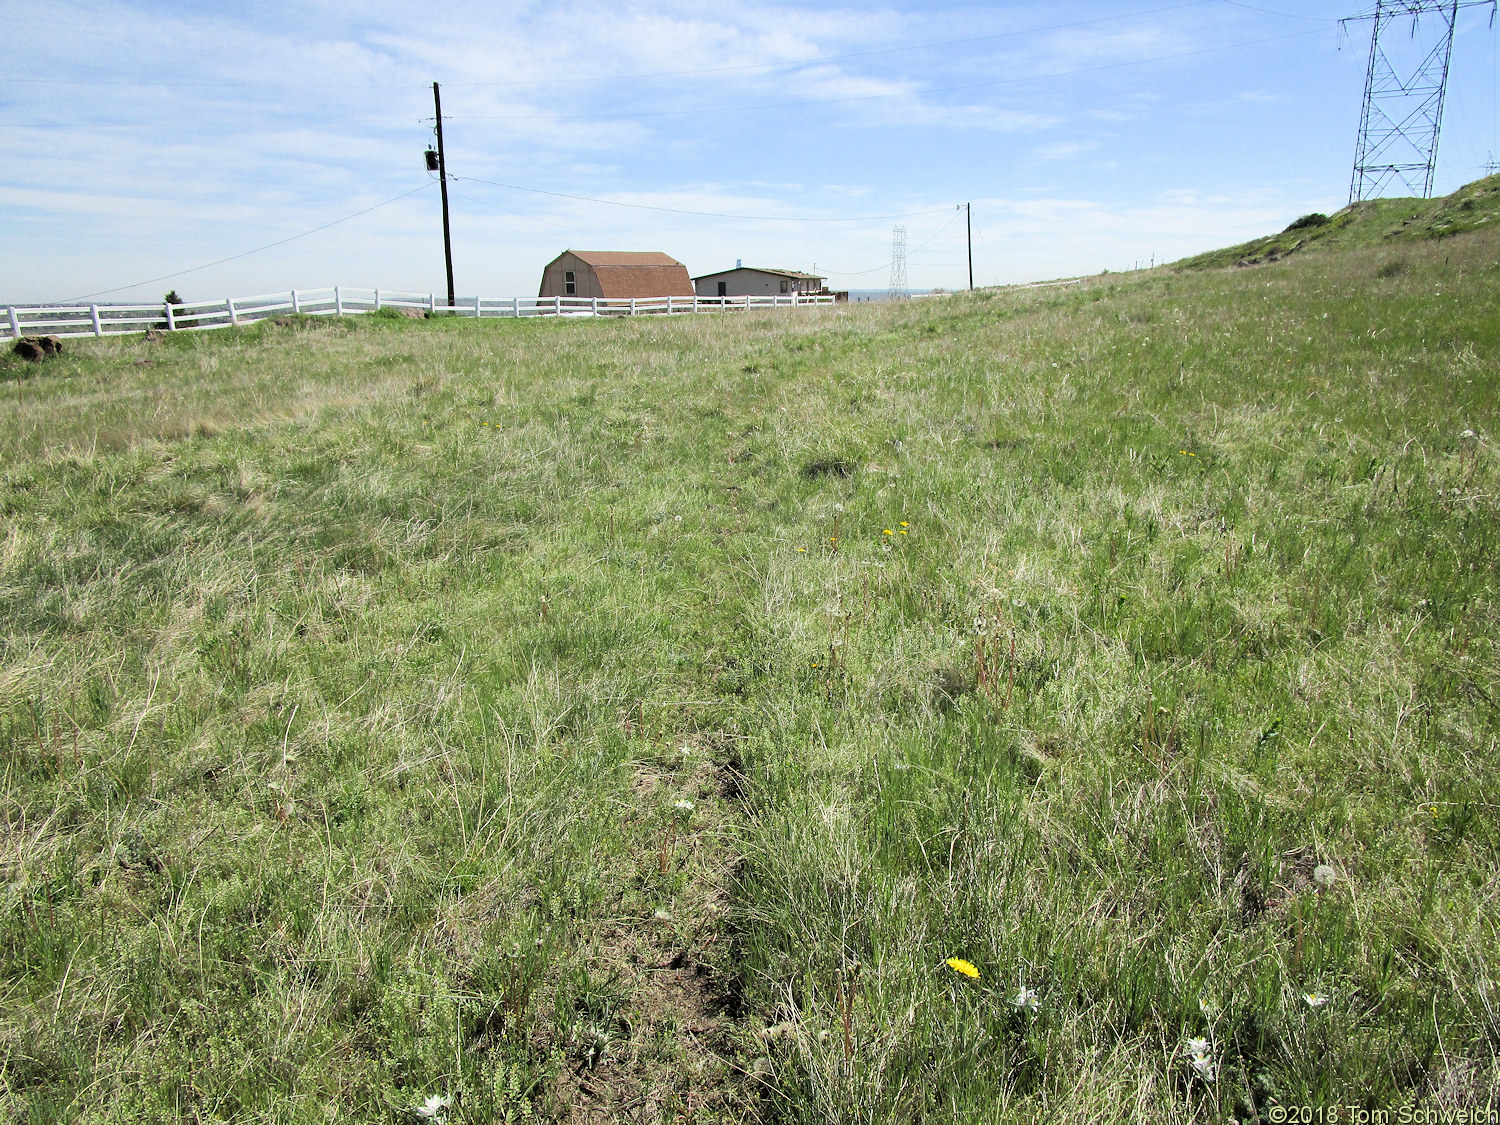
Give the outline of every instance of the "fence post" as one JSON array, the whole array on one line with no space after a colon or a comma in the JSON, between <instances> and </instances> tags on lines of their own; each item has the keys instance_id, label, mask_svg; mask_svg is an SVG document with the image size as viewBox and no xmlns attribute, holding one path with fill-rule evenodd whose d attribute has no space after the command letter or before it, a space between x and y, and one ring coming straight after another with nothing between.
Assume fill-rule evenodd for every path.
<instances>
[{"instance_id":1,"label":"fence post","mask_svg":"<svg viewBox=\"0 0 1500 1125\"><path fill-rule=\"evenodd\" d=\"M292 310L294 314L301 314L299 294L294 288L291 292L292 304Z\"/></svg>"},{"instance_id":2,"label":"fence post","mask_svg":"<svg viewBox=\"0 0 1500 1125\"><path fill-rule=\"evenodd\" d=\"M230 325L234 327L238 325L237 313L235 307L233 298L230 297L226 299L226 306L228 313Z\"/></svg>"},{"instance_id":3,"label":"fence post","mask_svg":"<svg viewBox=\"0 0 1500 1125\"><path fill-rule=\"evenodd\" d=\"M93 330L96 337L103 335L99 312L97 304L91 304L90 308Z\"/></svg>"},{"instance_id":4,"label":"fence post","mask_svg":"<svg viewBox=\"0 0 1500 1125\"><path fill-rule=\"evenodd\" d=\"M630 297L629 315L633 317L636 315L636 297Z\"/></svg>"},{"instance_id":5,"label":"fence post","mask_svg":"<svg viewBox=\"0 0 1500 1125\"><path fill-rule=\"evenodd\" d=\"M591 311L594 317L598 317L598 297L596 296L591 299Z\"/></svg>"},{"instance_id":6,"label":"fence post","mask_svg":"<svg viewBox=\"0 0 1500 1125\"><path fill-rule=\"evenodd\" d=\"M175 316L171 302L164 302L164 313L167 325L168 331L175 331L176 327L175 320Z\"/></svg>"},{"instance_id":7,"label":"fence post","mask_svg":"<svg viewBox=\"0 0 1500 1125\"><path fill-rule=\"evenodd\" d=\"M669 294L667 298L666 314L670 317L673 313L673 297Z\"/></svg>"},{"instance_id":8,"label":"fence post","mask_svg":"<svg viewBox=\"0 0 1500 1125\"><path fill-rule=\"evenodd\" d=\"M9 306L8 312L10 327L13 337L19 339L22 335L18 317L15 307Z\"/></svg>"},{"instance_id":9,"label":"fence post","mask_svg":"<svg viewBox=\"0 0 1500 1125\"><path fill-rule=\"evenodd\" d=\"M692 311L696 314L699 310L699 302L698 297L695 292L693 299Z\"/></svg>"},{"instance_id":10,"label":"fence post","mask_svg":"<svg viewBox=\"0 0 1500 1125\"><path fill-rule=\"evenodd\" d=\"M435 315L436 311L436 307L435 294L429 292L429 315Z\"/></svg>"},{"instance_id":11,"label":"fence post","mask_svg":"<svg viewBox=\"0 0 1500 1125\"><path fill-rule=\"evenodd\" d=\"M343 309L341 293L341 288L337 286L334 287L335 303L335 315L339 317L343 317Z\"/></svg>"},{"instance_id":12,"label":"fence post","mask_svg":"<svg viewBox=\"0 0 1500 1125\"><path fill-rule=\"evenodd\" d=\"M374 308L377 312L381 307L381 298L379 289L374 289Z\"/></svg>"}]
</instances>

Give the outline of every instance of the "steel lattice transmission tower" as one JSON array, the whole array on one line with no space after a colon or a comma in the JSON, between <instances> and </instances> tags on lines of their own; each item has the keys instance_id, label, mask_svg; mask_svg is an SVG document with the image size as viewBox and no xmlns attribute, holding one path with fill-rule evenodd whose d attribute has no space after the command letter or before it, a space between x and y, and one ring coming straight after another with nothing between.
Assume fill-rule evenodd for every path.
<instances>
[{"instance_id":1,"label":"steel lattice transmission tower","mask_svg":"<svg viewBox=\"0 0 1500 1125\"><path fill-rule=\"evenodd\" d=\"M906 263L906 229L903 224L893 227L893 235L891 269L888 297L892 300L903 300L909 298Z\"/></svg>"},{"instance_id":2,"label":"steel lattice transmission tower","mask_svg":"<svg viewBox=\"0 0 1500 1125\"><path fill-rule=\"evenodd\" d=\"M1455 29L1459 8L1472 6L1474 0L1376 0L1375 11L1350 19L1373 21L1370 51L1350 195L1350 202L1376 197L1397 180L1412 194L1431 197ZM1424 15L1437 18L1439 38L1414 67L1390 42L1391 25L1406 16L1411 20L1409 39L1415 40L1418 23Z\"/></svg>"}]
</instances>

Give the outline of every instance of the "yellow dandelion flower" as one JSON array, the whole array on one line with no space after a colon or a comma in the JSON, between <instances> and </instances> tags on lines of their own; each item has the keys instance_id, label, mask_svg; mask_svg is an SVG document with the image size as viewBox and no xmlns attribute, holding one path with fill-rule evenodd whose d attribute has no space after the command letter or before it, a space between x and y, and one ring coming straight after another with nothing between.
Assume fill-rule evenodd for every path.
<instances>
[{"instance_id":1,"label":"yellow dandelion flower","mask_svg":"<svg viewBox=\"0 0 1500 1125\"><path fill-rule=\"evenodd\" d=\"M971 979L979 979L980 974L977 968L970 962L960 958L955 957L947 959L946 965L956 972Z\"/></svg>"},{"instance_id":2,"label":"yellow dandelion flower","mask_svg":"<svg viewBox=\"0 0 1500 1125\"><path fill-rule=\"evenodd\" d=\"M900 526L904 528L910 527L908 521L901 521Z\"/></svg>"},{"instance_id":3,"label":"yellow dandelion flower","mask_svg":"<svg viewBox=\"0 0 1500 1125\"><path fill-rule=\"evenodd\" d=\"M801 547L796 548L798 553L806 553L806 549Z\"/></svg>"},{"instance_id":4,"label":"yellow dandelion flower","mask_svg":"<svg viewBox=\"0 0 1500 1125\"><path fill-rule=\"evenodd\" d=\"M884 534L889 536L894 534L892 530L888 528L884 530Z\"/></svg>"}]
</instances>

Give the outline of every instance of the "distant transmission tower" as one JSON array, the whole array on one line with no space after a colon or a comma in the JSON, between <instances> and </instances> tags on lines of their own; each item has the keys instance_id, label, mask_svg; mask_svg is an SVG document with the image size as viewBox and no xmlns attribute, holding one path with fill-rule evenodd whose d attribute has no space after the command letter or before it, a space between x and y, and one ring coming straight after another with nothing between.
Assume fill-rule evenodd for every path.
<instances>
[{"instance_id":1,"label":"distant transmission tower","mask_svg":"<svg viewBox=\"0 0 1500 1125\"><path fill-rule=\"evenodd\" d=\"M892 300L903 300L909 297L907 282L906 257L906 229L903 224L893 227L892 259L888 298Z\"/></svg>"},{"instance_id":2,"label":"distant transmission tower","mask_svg":"<svg viewBox=\"0 0 1500 1125\"><path fill-rule=\"evenodd\" d=\"M1479 0L1377 0L1373 11L1341 21L1373 20L1371 44L1349 201L1353 202L1376 197L1398 180L1410 194L1431 197L1455 27L1459 9L1476 5ZM1416 65L1390 42L1388 30L1403 15L1411 18L1409 38L1414 39L1422 15L1436 16L1439 28L1439 40ZM1494 8L1494 0L1481 0L1487 5Z\"/></svg>"}]
</instances>

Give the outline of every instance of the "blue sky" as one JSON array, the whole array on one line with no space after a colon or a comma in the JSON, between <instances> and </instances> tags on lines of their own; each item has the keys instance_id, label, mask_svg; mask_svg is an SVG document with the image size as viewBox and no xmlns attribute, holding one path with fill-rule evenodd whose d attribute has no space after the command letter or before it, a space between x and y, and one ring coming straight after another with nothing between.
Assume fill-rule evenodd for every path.
<instances>
[{"instance_id":1,"label":"blue sky","mask_svg":"<svg viewBox=\"0 0 1500 1125\"><path fill-rule=\"evenodd\" d=\"M534 293L544 264L563 249L664 249L699 274L745 262L817 270L839 288L885 287L893 223L906 224L912 287L967 284L960 202L974 203L976 283L1022 282L1168 260L1277 229L1307 210L1333 211L1346 202L1368 43L1367 25L1338 28L1365 0L1066 0L982 4L634 3L384 4L372 2L193 4L0 0L4 160L0 174L0 301L157 298L170 286L192 300L337 284L425 291L444 287L438 191L421 158L431 135L431 81L442 82L459 294ZM1487 7L1462 13L1439 165L1439 193L1478 177L1499 153L1495 40ZM165 278L371 208L368 214L234 261Z\"/></svg>"}]
</instances>

